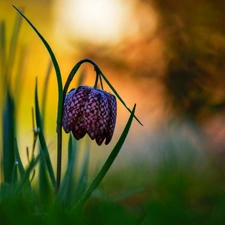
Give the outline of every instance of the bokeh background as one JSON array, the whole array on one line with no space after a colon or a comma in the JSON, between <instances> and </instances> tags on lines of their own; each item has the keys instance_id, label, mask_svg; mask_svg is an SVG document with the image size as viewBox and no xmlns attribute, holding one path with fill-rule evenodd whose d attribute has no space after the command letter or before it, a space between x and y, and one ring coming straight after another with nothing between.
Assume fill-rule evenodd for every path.
<instances>
[{"instance_id":1,"label":"bokeh background","mask_svg":"<svg viewBox=\"0 0 225 225\"><path fill-rule=\"evenodd\" d=\"M130 108L137 102L136 114L144 126L140 126L135 120L125 144L116 162L117 167L124 168L129 164L139 171L142 164L152 164L160 149L165 152L169 141L179 152L183 152L183 146L189 146L202 154L214 152L221 161L225 148L225 118L224 114L225 100L225 78L224 74L225 44L225 19L224 14L225 2L220 0L211 1L203 0L186 0L181 2L177 0L98 0L94 1L82 0L0 0L0 20L6 21L7 46L10 47L10 39L17 14L12 5L23 8L25 14L32 22L50 44L59 62L64 82L75 63L82 58L90 58L96 62ZM26 155L26 147L32 147L32 124L31 109L34 105L34 90L36 77L38 77L40 101L46 97L47 105L45 133L50 150L50 154L53 159L56 155L56 118L57 100L56 77L52 70L50 78L50 88L46 96L41 95L50 61L48 53L38 37L26 22L23 20L15 54L16 58L12 65L12 74L11 83L14 90L19 82L21 83L20 97L16 109L18 125L17 130L18 141L22 154ZM101 165L107 155L118 139L129 116L127 111L118 101L118 116L114 138L109 146L98 147L93 141L90 160L95 168ZM84 83L90 86L94 84L95 76L93 69L90 65L84 65L79 71L86 74ZM20 80L15 80L17 68L20 68ZM71 87L76 85L79 75L77 75ZM64 135L65 144L69 135ZM1 89L5 84L1 82Z\"/></svg>"}]
</instances>

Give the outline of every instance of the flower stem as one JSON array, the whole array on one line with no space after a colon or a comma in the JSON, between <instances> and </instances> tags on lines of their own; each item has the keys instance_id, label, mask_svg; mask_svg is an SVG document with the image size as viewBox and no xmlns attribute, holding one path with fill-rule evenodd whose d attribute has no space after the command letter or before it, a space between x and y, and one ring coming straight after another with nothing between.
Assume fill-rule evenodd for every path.
<instances>
[{"instance_id":1,"label":"flower stem","mask_svg":"<svg viewBox=\"0 0 225 225\"><path fill-rule=\"evenodd\" d=\"M56 184L55 193L57 194L60 188L61 178L61 173L62 155L62 121L63 107L66 94L69 86L81 64L87 62L91 63L94 67L97 75L97 77L100 70L96 63L93 61L89 59L85 59L81 60L77 63L75 65L71 71L68 77L64 87L63 90L62 102L61 107L60 114L58 114L57 127L57 165ZM97 85L98 78L96 78L95 86L96 85Z\"/></svg>"},{"instance_id":2,"label":"flower stem","mask_svg":"<svg viewBox=\"0 0 225 225\"><path fill-rule=\"evenodd\" d=\"M77 62L73 68L72 69L68 77L63 90L63 100L64 100L68 89L71 82L77 71L82 64L87 62L88 63L92 64L94 66L94 70L95 70L97 75L94 86L95 88L97 85L97 83L99 74L101 74L101 71L97 64L92 60L87 58L85 58Z\"/></svg>"},{"instance_id":3,"label":"flower stem","mask_svg":"<svg viewBox=\"0 0 225 225\"><path fill-rule=\"evenodd\" d=\"M62 127L62 122L60 122L61 124L58 126L57 131L57 141L58 139L57 144L57 168L56 179L56 183L55 194L57 194L59 190L61 181L61 172L62 156Z\"/></svg>"},{"instance_id":4,"label":"flower stem","mask_svg":"<svg viewBox=\"0 0 225 225\"><path fill-rule=\"evenodd\" d=\"M97 89L98 84L98 80L99 76L97 72L96 73L96 79L94 85L94 89Z\"/></svg>"}]
</instances>

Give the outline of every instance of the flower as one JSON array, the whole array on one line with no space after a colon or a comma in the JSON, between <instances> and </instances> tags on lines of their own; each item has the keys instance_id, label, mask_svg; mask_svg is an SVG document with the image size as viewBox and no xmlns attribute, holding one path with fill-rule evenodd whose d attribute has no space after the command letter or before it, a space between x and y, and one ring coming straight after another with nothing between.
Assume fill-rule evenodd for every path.
<instances>
[{"instance_id":1,"label":"flower","mask_svg":"<svg viewBox=\"0 0 225 225\"><path fill-rule=\"evenodd\" d=\"M115 96L103 90L96 89L88 86L80 86L77 88L73 89L66 95L64 103L62 122L62 125L66 133L72 131L74 137L78 140L84 137L86 132L93 141L95 139L97 144L100 145L105 141L106 145L111 141L114 131L116 120L117 105Z\"/></svg>"}]
</instances>

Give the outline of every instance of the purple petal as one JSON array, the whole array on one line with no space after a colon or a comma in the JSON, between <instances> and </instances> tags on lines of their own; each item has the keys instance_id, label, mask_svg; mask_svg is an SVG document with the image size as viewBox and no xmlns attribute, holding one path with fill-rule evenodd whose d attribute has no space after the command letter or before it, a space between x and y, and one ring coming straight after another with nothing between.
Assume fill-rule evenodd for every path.
<instances>
[{"instance_id":1,"label":"purple petal","mask_svg":"<svg viewBox=\"0 0 225 225\"><path fill-rule=\"evenodd\" d=\"M73 134L76 139L78 140L84 137L86 133L86 130L84 126L83 119L81 119L81 121L75 125L75 127L72 131Z\"/></svg>"},{"instance_id":2,"label":"purple petal","mask_svg":"<svg viewBox=\"0 0 225 225\"><path fill-rule=\"evenodd\" d=\"M104 92L106 97L108 101L108 109L109 111L108 120L106 132L106 137L105 144L107 145L111 140L114 132L116 121L117 111L117 107L116 100L115 96L107 92Z\"/></svg>"},{"instance_id":3,"label":"purple petal","mask_svg":"<svg viewBox=\"0 0 225 225\"><path fill-rule=\"evenodd\" d=\"M91 87L85 86L80 86L76 89L74 89L67 94L64 102L63 115L62 120L62 124L64 129L67 133L74 129L76 125L81 119L83 111L84 106L89 93L91 91Z\"/></svg>"},{"instance_id":4,"label":"purple petal","mask_svg":"<svg viewBox=\"0 0 225 225\"><path fill-rule=\"evenodd\" d=\"M88 134L92 140L95 139L96 135L96 134L99 130L98 116L99 114L100 108L100 104L99 100L101 97L101 93L95 89L92 89L88 96L86 103L84 107L84 125Z\"/></svg>"},{"instance_id":5,"label":"purple petal","mask_svg":"<svg viewBox=\"0 0 225 225\"><path fill-rule=\"evenodd\" d=\"M103 142L105 138L105 135L103 134L96 137L96 143L100 146Z\"/></svg>"}]
</instances>

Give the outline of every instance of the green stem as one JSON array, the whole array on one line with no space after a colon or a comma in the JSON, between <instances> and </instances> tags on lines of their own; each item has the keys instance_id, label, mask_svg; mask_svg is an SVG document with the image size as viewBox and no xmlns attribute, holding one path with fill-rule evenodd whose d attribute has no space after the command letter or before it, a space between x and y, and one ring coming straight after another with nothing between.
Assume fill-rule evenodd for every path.
<instances>
[{"instance_id":1,"label":"green stem","mask_svg":"<svg viewBox=\"0 0 225 225\"><path fill-rule=\"evenodd\" d=\"M57 164L56 179L56 183L55 194L57 194L59 190L61 181L61 172L62 156L62 127L61 129L60 125L58 121L57 128Z\"/></svg>"},{"instance_id":2,"label":"green stem","mask_svg":"<svg viewBox=\"0 0 225 225\"><path fill-rule=\"evenodd\" d=\"M98 84L98 80L99 76L97 72L96 75L96 79L94 85L94 89L97 89Z\"/></svg>"},{"instance_id":3,"label":"green stem","mask_svg":"<svg viewBox=\"0 0 225 225\"><path fill-rule=\"evenodd\" d=\"M83 63L87 62L93 65L97 75L100 74L101 71L96 63L90 59L86 58L79 61L79 62L75 64L75 65L71 71L68 77L63 90L63 101L64 101L66 94L68 90L70 84L73 79L73 78L77 71Z\"/></svg>"},{"instance_id":4,"label":"green stem","mask_svg":"<svg viewBox=\"0 0 225 225\"><path fill-rule=\"evenodd\" d=\"M56 183L55 194L57 194L59 190L61 181L61 172L62 156L62 125L61 127L58 123L57 136L57 141L58 139L57 146L57 168L56 179Z\"/></svg>"}]
</instances>

